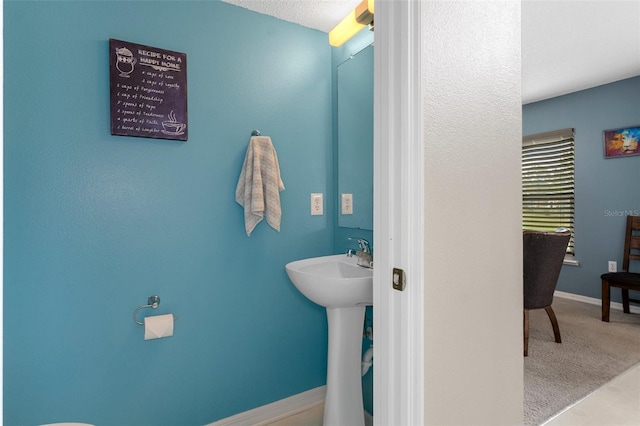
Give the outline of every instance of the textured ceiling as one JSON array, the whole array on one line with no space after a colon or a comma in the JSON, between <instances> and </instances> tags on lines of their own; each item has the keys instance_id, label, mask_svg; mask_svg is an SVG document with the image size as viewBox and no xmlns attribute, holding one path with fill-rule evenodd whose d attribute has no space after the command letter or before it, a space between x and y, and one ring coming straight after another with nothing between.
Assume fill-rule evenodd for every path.
<instances>
[{"instance_id":1,"label":"textured ceiling","mask_svg":"<svg viewBox=\"0 0 640 426\"><path fill-rule=\"evenodd\" d=\"M640 75L640 0L614 1L555 1L522 1L522 79L523 103L544 99Z\"/></svg>"},{"instance_id":2,"label":"textured ceiling","mask_svg":"<svg viewBox=\"0 0 640 426\"><path fill-rule=\"evenodd\" d=\"M523 103L529 103L640 75L640 0L522 0L522 93ZM328 33L361 0L222 0L229 3Z\"/></svg>"},{"instance_id":3,"label":"textured ceiling","mask_svg":"<svg viewBox=\"0 0 640 426\"><path fill-rule=\"evenodd\" d=\"M244 8L292 22L327 33L338 23L352 10L359 4L361 0L223 0L224 2L236 5Z\"/></svg>"}]
</instances>

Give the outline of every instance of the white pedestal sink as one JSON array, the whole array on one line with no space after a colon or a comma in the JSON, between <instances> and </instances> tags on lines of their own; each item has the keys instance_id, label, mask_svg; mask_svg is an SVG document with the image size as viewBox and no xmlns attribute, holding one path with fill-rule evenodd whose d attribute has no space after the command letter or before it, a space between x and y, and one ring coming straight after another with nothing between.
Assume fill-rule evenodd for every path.
<instances>
[{"instance_id":1,"label":"white pedestal sink","mask_svg":"<svg viewBox=\"0 0 640 426\"><path fill-rule=\"evenodd\" d=\"M344 254L306 259L293 262L286 265L287 274L298 290L310 300L326 308L328 321L328 345L327 390L324 413L324 426L364 426L364 411L362 397L361 366L362 335L365 307L373 303L373 270L359 266L355 257L348 257Z\"/></svg>"}]
</instances>

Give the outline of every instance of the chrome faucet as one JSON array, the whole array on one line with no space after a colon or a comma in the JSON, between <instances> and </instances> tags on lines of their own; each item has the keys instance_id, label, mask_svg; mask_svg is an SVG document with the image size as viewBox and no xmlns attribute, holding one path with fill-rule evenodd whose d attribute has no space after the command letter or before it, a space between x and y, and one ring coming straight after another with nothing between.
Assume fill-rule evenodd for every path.
<instances>
[{"instance_id":1,"label":"chrome faucet","mask_svg":"<svg viewBox=\"0 0 640 426\"><path fill-rule=\"evenodd\" d=\"M373 268L373 256L370 244L366 239L354 237L349 237L348 240L357 241L360 248L360 250L348 249L346 253L348 257L352 257L354 254L358 257L357 261L357 265L369 268Z\"/></svg>"}]
</instances>

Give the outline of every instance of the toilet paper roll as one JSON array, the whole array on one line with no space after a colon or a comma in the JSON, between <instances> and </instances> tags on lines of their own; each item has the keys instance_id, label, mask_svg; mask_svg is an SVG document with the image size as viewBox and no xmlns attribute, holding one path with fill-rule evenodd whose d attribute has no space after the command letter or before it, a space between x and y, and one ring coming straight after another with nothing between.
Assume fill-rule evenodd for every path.
<instances>
[{"instance_id":1,"label":"toilet paper roll","mask_svg":"<svg viewBox=\"0 0 640 426\"><path fill-rule=\"evenodd\" d=\"M169 337L173 335L174 325L174 318L173 314L166 314L164 315L150 316L144 318L144 340L156 339L165 337Z\"/></svg>"}]
</instances>

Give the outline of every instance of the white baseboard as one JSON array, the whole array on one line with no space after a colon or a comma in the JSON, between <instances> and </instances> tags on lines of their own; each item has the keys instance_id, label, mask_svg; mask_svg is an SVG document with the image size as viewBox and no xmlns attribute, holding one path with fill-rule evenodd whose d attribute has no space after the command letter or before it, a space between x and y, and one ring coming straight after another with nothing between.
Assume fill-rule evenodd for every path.
<instances>
[{"instance_id":1,"label":"white baseboard","mask_svg":"<svg viewBox=\"0 0 640 426\"><path fill-rule=\"evenodd\" d=\"M364 414L365 416L365 426L373 426L374 424L373 420L373 416L368 412L365 410Z\"/></svg>"},{"instance_id":2,"label":"white baseboard","mask_svg":"<svg viewBox=\"0 0 640 426\"><path fill-rule=\"evenodd\" d=\"M601 306L601 299L594 298L555 290L554 296L582 302L591 304ZM616 302L611 302L610 305L611 309L615 309L620 311L624 310L623 309L622 303ZM630 308L630 312L636 314L640 314L640 307L631 304Z\"/></svg>"},{"instance_id":3,"label":"white baseboard","mask_svg":"<svg viewBox=\"0 0 640 426\"><path fill-rule=\"evenodd\" d=\"M293 415L324 403L326 392L326 386L321 386L301 393L245 412L208 424L207 426L258 426L267 424Z\"/></svg>"},{"instance_id":4,"label":"white baseboard","mask_svg":"<svg viewBox=\"0 0 640 426\"><path fill-rule=\"evenodd\" d=\"M205 426L262 426L296 414L324 403L326 392L326 386L321 386L284 399L211 423ZM601 304L601 299L594 298L561 291L555 291L554 296L600 306ZM365 411L365 426L373 426L373 418L369 413ZM611 302L611 308L622 311L623 309L622 304L617 302ZM629 310L633 313L640 314L640 307L632 305Z\"/></svg>"},{"instance_id":5,"label":"white baseboard","mask_svg":"<svg viewBox=\"0 0 640 426\"><path fill-rule=\"evenodd\" d=\"M257 408L211 423L205 426L256 426L265 425L299 413L317 406L324 403L326 395L326 386L322 386ZM364 410L365 426L373 426L373 416L368 412Z\"/></svg>"}]
</instances>

